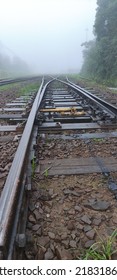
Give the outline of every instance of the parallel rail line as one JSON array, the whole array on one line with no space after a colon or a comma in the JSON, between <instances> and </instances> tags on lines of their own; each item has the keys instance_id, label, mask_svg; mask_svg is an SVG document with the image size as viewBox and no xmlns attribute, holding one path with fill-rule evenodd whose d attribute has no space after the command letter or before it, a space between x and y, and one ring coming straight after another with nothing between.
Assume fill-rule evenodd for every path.
<instances>
[{"instance_id":1,"label":"parallel rail line","mask_svg":"<svg viewBox=\"0 0 117 280\"><path fill-rule=\"evenodd\" d=\"M25 186L27 178L26 172L27 160L26 158L28 153L30 141L33 133L34 133L34 125L39 126L39 131L48 132L66 130L68 129L73 131L74 129L78 130L78 128L83 129L83 125L85 121L84 128L88 127L88 129L96 128L101 129L103 120L103 127L105 127L105 120L107 121L106 126L108 129L116 126L117 108L102 100L96 97L89 92L77 86L69 81L65 82L58 79L52 79L44 85L44 79L42 82L33 104L32 108L28 117L22 136L6 181L0 199L0 259L11 259L13 255L20 212L21 202L23 195L25 191ZM55 87L52 90L51 86L53 82L64 85L64 89L60 88L58 91ZM10 81L6 81L6 84L15 81L14 80ZM102 119L101 113L104 117ZM93 111L93 117L91 116ZM101 125L98 123L101 122Z\"/></svg>"},{"instance_id":2,"label":"parallel rail line","mask_svg":"<svg viewBox=\"0 0 117 280\"><path fill-rule=\"evenodd\" d=\"M37 76L33 76L35 77L29 76L30 77L26 76L28 77L21 77L12 79L8 78L10 79L0 79L0 86L1 86L9 84L21 82L31 80L29 81L34 80L38 80L39 77Z\"/></svg>"},{"instance_id":3,"label":"parallel rail line","mask_svg":"<svg viewBox=\"0 0 117 280\"><path fill-rule=\"evenodd\" d=\"M89 92L88 90L83 89L79 86L76 85L68 80L68 82L76 88L83 94L87 97L88 96L92 97L91 98L92 101L93 99L97 101L97 106L99 103L100 107L102 105L103 110L105 107L107 111L108 110L111 114L112 112L115 117L117 116L117 107L114 106L105 101Z\"/></svg>"}]
</instances>

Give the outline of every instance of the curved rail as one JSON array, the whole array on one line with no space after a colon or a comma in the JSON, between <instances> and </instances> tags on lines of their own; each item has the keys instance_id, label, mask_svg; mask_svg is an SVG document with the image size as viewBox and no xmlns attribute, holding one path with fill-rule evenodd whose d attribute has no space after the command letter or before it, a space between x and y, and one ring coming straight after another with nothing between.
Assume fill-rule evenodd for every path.
<instances>
[{"instance_id":1,"label":"curved rail","mask_svg":"<svg viewBox=\"0 0 117 280\"><path fill-rule=\"evenodd\" d=\"M72 85L73 88L78 90L82 95L83 93L86 97L90 97L91 100L96 102L98 104L96 105L102 106L102 108L107 110L109 113L113 114L113 116L117 117L117 107L114 106L98 97L94 95L88 91L73 83L67 78L68 83Z\"/></svg>"}]
</instances>

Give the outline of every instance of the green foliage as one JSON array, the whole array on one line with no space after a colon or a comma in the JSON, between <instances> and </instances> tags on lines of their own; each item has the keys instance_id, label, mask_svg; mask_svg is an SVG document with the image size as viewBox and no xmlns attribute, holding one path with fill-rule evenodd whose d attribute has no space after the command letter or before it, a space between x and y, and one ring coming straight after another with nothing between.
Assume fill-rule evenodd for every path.
<instances>
[{"instance_id":1,"label":"green foliage","mask_svg":"<svg viewBox=\"0 0 117 280\"><path fill-rule=\"evenodd\" d=\"M0 86L0 91L3 92L6 90L16 89L18 90L17 97L22 96L20 95L24 95L28 96L31 92L35 92L39 89L40 83L38 82L32 82L26 85L21 83L15 83L6 85Z\"/></svg>"},{"instance_id":2,"label":"green foliage","mask_svg":"<svg viewBox=\"0 0 117 280\"><path fill-rule=\"evenodd\" d=\"M32 172L32 178L34 178L35 170L36 166L35 157L34 157L31 162Z\"/></svg>"},{"instance_id":3,"label":"green foliage","mask_svg":"<svg viewBox=\"0 0 117 280\"><path fill-rule=\"evenodd\" d=\"M93 141L96 142L102 142L103 140L103 138L93 138Z\"/></svg>"},{"instance_id":4,"label":"green foliage","mask_svg":"<svg viewBox=\"0 0 117 280\"><path fill-rule=\"evenodd\" d=\"M100 241L96 243L93 244L87 251L84 258L86 260L111 260L113 253L114 255L117 251L117 250L114 250L114 243L117 236L117 230L116 230L114 231L113 231L112 235L106 238L108 239L104 240L103 241L100 237Z\"/></svg>"},{"instance_id":5,"label":"green foliage","mask_svg":"<svg viewBox=\"0 0 117 280\"><path fill-rule=\"evenodd\" d=\"M20 94L22 95L26 95L30 94L31 91L35 91L39 89L39 83L37 82L33 83L30 83L32 84L22 86L20 90Z\"/></svg>"},{"instance_id":6,"label":"green foliage","mask_svg":"<svg viewBox=\"0 0 117 280\"><path fill-rule=\"evenodd\" d=\"M103 81L107 82L108 81L111 85L116 84L117 76L117 0L98 0L97 2L98 6L95 20L94 31L96 38L94 41L86 42L82 44L85 48L83 52L84 56L84 63L81 72L84 75L95 79L98 81Z\"/></svg>"},{"instance_id":7,"label":"green foliage","mask_svg":"<svg viewBox=\"0 0 117 280\"><path fill-rule=\"evenodd\" d=\"M14 84L1 85L0 87L0 91L3 91L12 89L19 86L19 84L17 83L12 83Z\"/></svg>"},{"instance_id":8,"label":"green foliage","mask_svg":"<svg viewBox=\"0 0 117 280\"><path fill-rule=\"evenodd\" d=\"M117 24L117 0L99 0L97 1L98 7L95 20L94 30L96 37L97 35L97 40L99 41L104 37L106 37L112 39L117 36L117 28L116 30Z\"/></svg>"},{"instance_id":9,"label":"green foliage","mask_svg":"<svg viewBox=\"0 0 117 280\"><path fill-rule=\"evenodd\" d=\"M76 73L77 74L73 73L75 74L67 74L68 79L73 82L76 83L78 83L76 82L80 79L80 75Z\"/></svg>"},{"instance_id":10,"label":"green foliage","mask_svg":"<svg viewBox=\"0 0 117 280\"><path fill-rule=\"evenodd\" d=\"M48 175L48 169L46 169L44 173L44 175L47 179Z\"/></svg>"}]
</instances>

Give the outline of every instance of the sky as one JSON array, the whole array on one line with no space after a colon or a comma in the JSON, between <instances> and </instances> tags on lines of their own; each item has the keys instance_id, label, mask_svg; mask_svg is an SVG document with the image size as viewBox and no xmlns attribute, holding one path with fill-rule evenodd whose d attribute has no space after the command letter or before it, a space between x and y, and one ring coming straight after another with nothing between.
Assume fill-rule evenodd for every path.
<instances>
[{"instance_id":1,"label":"sky","mask_svg":"<svg viewBox=\"0 0 117 280\"><path fill-rule=\"evenodd\" d=\"M83 61L81 44L87 40L91 40L94 38L93 31L93 27L95 19L96 9L96 4L97 0L0 0L0 42L7 47L8 52L16 55L26 61L34 73L65 73L79 71Z\"/></svg>"}]
</instances>

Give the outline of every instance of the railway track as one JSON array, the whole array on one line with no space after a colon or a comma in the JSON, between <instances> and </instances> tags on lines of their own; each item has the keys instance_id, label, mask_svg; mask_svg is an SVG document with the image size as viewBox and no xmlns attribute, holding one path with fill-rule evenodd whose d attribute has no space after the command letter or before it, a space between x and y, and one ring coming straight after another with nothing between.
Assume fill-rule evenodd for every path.
<instances>
[{"instance_id":1,"label":"railway track","mask_svg":"<svg viewBox=\"0 0 117 280\"><path fill-rule=\"evenodd\" d=\"M1 131L18 130L16 123L24 124L23 128L23 132L8 175L1 194L0 203L0 247L1 259L71 259L80 258L84 251L97 241L100 234L106 236L111 234L117 227L116 209L117 187L116 183L117 171L116 155L117 137L116 127L117 125L117 108L95 96L89 92L68 81L62 81L58 79L43 80L35 98L30 96L34 101L32 107L27 109L27 113L20 116L13 114L9 116L10 122L12 119L12 125L5 127L1 126ZM6 120L8 117L3 110L0 118ZM20 98L16 100L18 106L22 104L24 100ZM13 106L13 102L10 108L9 113ZM116 248L116 241L114 245Z\"/></svg>"},{"instance_id":2,"label":"railway track","mask_svg":"<svg viewBox=\"0 0 117 280\"><path fill-rule=\"evenodd\" d=\"M27 81L32 80L30 81L38 80L39 77L37 76L31 77L33 76L28 76L26 77L20 77L12 79L13 78L5 79L0 79L0 86L7 85L7 84L11 84L20 82Z\"/></svg>"}]
</instances>

